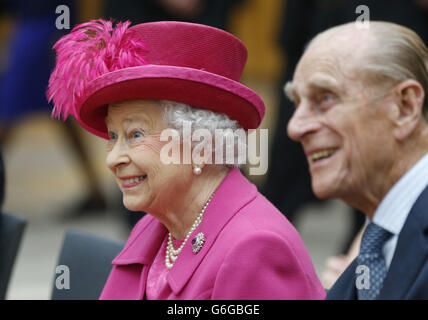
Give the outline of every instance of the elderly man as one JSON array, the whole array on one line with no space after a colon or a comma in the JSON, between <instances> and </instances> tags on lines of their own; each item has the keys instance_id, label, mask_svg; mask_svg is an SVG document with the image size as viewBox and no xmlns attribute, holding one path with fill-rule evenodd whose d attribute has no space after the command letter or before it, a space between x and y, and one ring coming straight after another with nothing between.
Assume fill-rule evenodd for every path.
<instances>
[{"instance_id":1,"label":"elderly man","mask_svg":"<svg viewBox=\"0 0 428 320\"><path fill-rule=\"evenodd\" d=\"M339 26L325 31L312 40L297 66L292 83L286 84L286 93L295 103L296 109L288 125L288 134L294 140L301 142L309 164L314 193L320 198L338 198L365 213L368 219L368 224L362 239L359 256L352 262L329 292L327 299L428 299L428 98L428 50L424 43L413 31L395 24L383 22L370 22L370 29L361 29L354 23Z\"/></svg>"}]
</instances>

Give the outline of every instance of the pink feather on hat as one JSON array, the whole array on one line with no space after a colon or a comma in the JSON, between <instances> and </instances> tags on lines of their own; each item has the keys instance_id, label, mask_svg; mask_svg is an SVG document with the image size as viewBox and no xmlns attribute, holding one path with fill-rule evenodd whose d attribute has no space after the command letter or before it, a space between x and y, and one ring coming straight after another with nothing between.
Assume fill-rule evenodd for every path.
<instances>
[{"instance_id":1,"label":"pink feather on hat","mask_svg":"<svg viewBox=\"0 0 428 320\"><path fill-rule=\"evenodd\" d=\"M71 32L60 39L53 47L57 54L56 66L50 77L47 95L49 102L53 100L54 106L52 113L53 117L66 119L71 113L78 121L79 117L77 110L78 99L83 96L87 84L91 81L106 73L128 67L146 65L145 54L147 50L146 45L138 37L134 37L134 30L128 29L130 22L120 22L114 27L112 21L97 19L76 26Z\"/></svg>"}]
</instances>

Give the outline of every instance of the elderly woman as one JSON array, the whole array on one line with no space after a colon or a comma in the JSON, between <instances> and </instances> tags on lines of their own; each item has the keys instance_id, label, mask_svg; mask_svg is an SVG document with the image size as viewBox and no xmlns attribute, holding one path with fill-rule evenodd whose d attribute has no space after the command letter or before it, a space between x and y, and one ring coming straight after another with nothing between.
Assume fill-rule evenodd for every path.
<instances>
[{"instance_id":1,"label":"elderly woman","mask_svg":"<svg viewBox=\"0 0 428 320\"><path fill-rule=\"evenodd\" d=\"M101 299L323 299L325 293L316 275L310 258L297 232L280 212L259 193L234 164L218 160L226 157L214 157L217 161L209 162L210 148L215 156L220 149L218 139L206 139L205 145L214 143L209 149L203 148L204 157L197 157L199 147L185 139L184 125L188 122L193 129L208 129L213 138L217 129L247 130L257 128L264 116L264 104L256 93L239 83L247 55L245 46L235 37L221 30L201 25L177 22L158 22L141 24L128 29L128 23L114 25L102 19L78 26L55 45L58 57L56 67L51 76L47 97L55 102L54 114L66 117L71 113L85 129L107 140L107 163L123 193L123 201L128 210L149 212L134 228L123 250L113 261L113 268L101 295ZM177 143L179 154L171 164L174 147L164 152L171 142L165 138L166 129L173 129L183 138ZM186 160L186 150L191 152L191 158ZM232 144L236 144L240 139L232 139Z\"/></svg>"}]
</instances>

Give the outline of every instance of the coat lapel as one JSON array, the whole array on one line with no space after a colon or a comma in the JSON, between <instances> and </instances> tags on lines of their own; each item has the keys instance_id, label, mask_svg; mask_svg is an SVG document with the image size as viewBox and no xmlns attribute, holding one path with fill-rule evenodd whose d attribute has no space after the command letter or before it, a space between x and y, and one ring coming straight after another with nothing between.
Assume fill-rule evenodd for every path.
<instances>
[{"instance_id":1,"label":"coat lapel","mask_svg":"<svg viewBox=\"0 0 428 320\"><path fill-rule=\"evenodd\" d=\"M167 280L173 291L176 295L182 290L214 243L216 238L228 221L244 206L256 197L257 193L257 188L246 179L237 168L233 168L228 174L218 188L210 203L206 209L204 215L202 222L195 230L183 248L168 275ZM132 290L129 299L142 299L145 294L146 283L148 270L163 242L167 234L167 229L157 220L150 216L146 219L150 219L145 226L140 229L136 235L129 239L123 250L112 262L118 270L115 272L121 272L122 267L128 270L136 270L132 273L134 278L133 283L139 283L138 289ZM198 254L193 254L191 241L199 232L203 232L206 240ZM118 280L123 278L117 277Z\"/></svg>"},{"instance_id":2,"label":"coat lapel","mask_svg":"<svg viewBox=\"0 0 428 320\"><path fill-rule=\"evenodd\" d=\"M134 236L128 240L124 248L112 262L115 265L139 264L150 265L152 262L166 236L167 229L157 220L151 216L147 218L152 220Z\"/></svg>"},{"instance_id":3,"label":"coat lapel","mask_svg":"<svg viewBox=\"0 0 428 320\"><path fill-rule=\"evenodd\" d=\"M379 295L378 299L405 299L407 294L416 280L417 277L428 258L428 242L426 236L428 229L428 186L422 193L411 210L404 226L399 235L397 245L393 259L382 289Z\"/></svg>"},{"instance_id":4,"label":"coat lapel","mask_svg":"<svg viewBox=\"0 0 428 320\"><path fill-rule=\"evenodd\" d=\"M255 198L257 194L257 188L246 179L237 168L233 168L220 185L210 203L206 209L202 222L195 230L182 250L173 267L169 273L167 279L174 293L177 294L182 290L214 243L218 235L230 219L244 206ZM201 231L205 237L205 242L198 254L193 254L191 241Z\"/></svg>"},{"instance_id":5,"label":"coat lapel","mask_svg":"<svg viewBox=\"0 0 428 320\"><path fill-rule=\"evenodd\" d=\"M326 299L329 300L353 300L357 299L356 290L356 273L355 273L357 266L357 260L355 259L348 267L339 278L330 290L328 291Z\"/></svg>"},{"instance_id":6,"label":"coat lapel","mask_svg":"<svg viewBox=\"0 0 428 320\"><path fill-rule=\"evenodd\" d=\"M108 280L115 282L108 287L120 288L125 287L120 292L120 299L134 299L141 300L145 295L147 277L149 268L165 238L167 230L159 221L148 215L149 221L145 227L138 231L138 234L130 238L122 251L111 263L116 267L113 270L115 276ZM117 293L109 291L109 296Z\"/></svg>"}]
</instances>

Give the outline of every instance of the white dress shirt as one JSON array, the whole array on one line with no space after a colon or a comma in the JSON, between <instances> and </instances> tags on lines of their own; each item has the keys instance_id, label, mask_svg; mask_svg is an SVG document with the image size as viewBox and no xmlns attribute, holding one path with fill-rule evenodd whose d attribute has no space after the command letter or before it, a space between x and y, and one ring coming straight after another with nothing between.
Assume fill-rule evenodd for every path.
<instances>
[{"instance_id":1,"label":"white dress shirt","mask_svg":"<svg viewBox=\"0 0 428 320\"><path fill-rule=\"evenodd\" d=\"M379 226L392 233L394 235L384 244L383 251L387 269L389 269L397 244L399 234L403 227L406 221L411 209L419 196L428 184L428 153L423 157L404 175L400 179L390 190L381 202L376 210L372 221Z\"/></svg>"}]
</instances>

